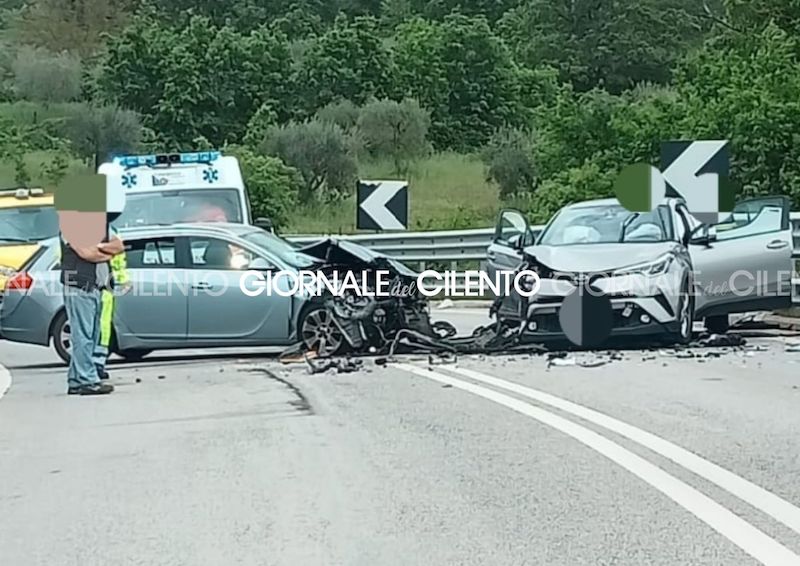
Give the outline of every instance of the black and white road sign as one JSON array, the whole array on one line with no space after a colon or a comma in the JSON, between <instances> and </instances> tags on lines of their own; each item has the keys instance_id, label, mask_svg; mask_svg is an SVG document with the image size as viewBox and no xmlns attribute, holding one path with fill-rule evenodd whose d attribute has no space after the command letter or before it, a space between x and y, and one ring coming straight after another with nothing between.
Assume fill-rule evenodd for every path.
<instances>
[{"instance_id":1,"label":"black and white road sign","mask_svg":"<svg viewBox=\"0 0 800 566\"><path fill-rule=\"evenodd\" d=\"M709 174L716 175L718 179L728 178L730 170L730 148L728 140L702 140L700 141L669 141L661 143L661 171L667 185L667 194L684 196L695 189L702 190L702 186L709 183L714 184L713 177L702 177Z\"/></svg>"},{"instance_id":2,"label":"black and white road sign","mask_svg":"<svg viewBox=\"0 0 800 566\"><path fill-rule=\"evenodd\" d=\"M404 181L362 181L358 181L357 192L357 229L364 230L406 230L408 223L408 183Z\"/></svg>"}]
</instances>

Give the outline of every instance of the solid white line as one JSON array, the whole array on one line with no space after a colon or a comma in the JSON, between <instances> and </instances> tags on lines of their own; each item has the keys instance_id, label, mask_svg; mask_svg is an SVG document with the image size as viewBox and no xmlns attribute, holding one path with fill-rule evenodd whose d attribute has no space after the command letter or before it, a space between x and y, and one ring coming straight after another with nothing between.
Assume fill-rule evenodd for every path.
<instances>
[{"instance_id":1,"label":"solid white line","mask_svg":"<svg viewBox=\"0 0 800 566\"><path fill-rule=\"evenodd\" d=\"M599 412L570 401L512 382L486 375L466 368L450 367L442 367L444 369L483 383L512 392L573 415L618 434L668 459L720 487L781 523L800 534L800 508L759 486L708 460L656 435Z\"/></svg>"},{"instance_id":2,"label":"solid white line","mask_svg":"<svg viewBox=\"0 0 800 566\"><path fill-rule=\"evenodd\" d=\"M0 400L11 386L11 375L9 371L0 363Z\"/></svg>"},{"instance_id":3,"label":"solid white line","mask_svg":"<svg viewBox=\"0 0 800 566\"><path fill-rule=\"evenodd\" d=\"M629 471L683 507L765 566L797 566L800 562L800 556L781 544L704 494L620 445L583 426L550 412L500 392L433 371L406 364L393 364L399 368L422 377L466 391L506 407L543 423L575 439Z\"/></svg>"}]
</instances>

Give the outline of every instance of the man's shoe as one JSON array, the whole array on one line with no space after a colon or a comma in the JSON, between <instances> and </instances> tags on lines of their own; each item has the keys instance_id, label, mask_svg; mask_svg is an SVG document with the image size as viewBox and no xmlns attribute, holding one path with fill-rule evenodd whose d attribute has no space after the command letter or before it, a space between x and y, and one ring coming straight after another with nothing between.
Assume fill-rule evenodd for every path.
<instances>
[{"instance_id":1,"label":"man's shoe","mask_svg":"<svg viewBox=\"0 0 800 566\"><path fill-rule=\"evenodd\" d=\"M98 369L98 376L100 380L108 380L110 377L109 373L105 370L104 369L102 370Z\"/></svg>"},{"instance_id":2,"label":"man's shoe","mask_svg":"<svg viewBox=\"0 0 800 566\"><path fill-rule=\"evenodd\" d=\"M70 387L68 390L68 395L93 396L110 394L114 391L114 387L112 385L108 384L97 383L97 384L86 385L77 387Z\"/></svg>"}]
</instances>

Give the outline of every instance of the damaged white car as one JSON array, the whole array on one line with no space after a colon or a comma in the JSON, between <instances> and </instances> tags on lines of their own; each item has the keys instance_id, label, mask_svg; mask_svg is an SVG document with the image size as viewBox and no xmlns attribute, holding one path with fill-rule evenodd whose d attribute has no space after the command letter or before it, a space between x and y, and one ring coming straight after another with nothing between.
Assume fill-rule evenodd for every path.
<instances>
[{"instance_id":1,"label":"damaged white car","mask_svg":"<svg viewBox=\"0 0 800 566\"><path fill-rule=\"evenodd\" d=\"M790 307L792 294L792 236L789 198L778 196L742 201L724 221L714 225L702 224L691 215L682 199L670 198L650 213L630 213L615 198L568 205L555 214L538 236L532 232L523 213L510 209L501 212L493 242L487 252L489 270L529 269L538 273L542 284L534 297L524 298L515 294L499 298L492 309L501 325L517 327L529 339L540 340L565 337L557 314L565 298L581 286L609 298L613 309L611 337L650 335L666 336L673 342L686 343L691 340L693 321L703 319L709 332L726 332L730 314Z\"/></svg>"}]
</instances>

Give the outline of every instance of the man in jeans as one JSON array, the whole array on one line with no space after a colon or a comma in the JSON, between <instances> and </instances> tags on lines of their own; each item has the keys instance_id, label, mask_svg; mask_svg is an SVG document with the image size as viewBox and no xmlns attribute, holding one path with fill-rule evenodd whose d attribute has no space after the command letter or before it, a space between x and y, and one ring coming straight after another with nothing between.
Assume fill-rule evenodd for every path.
<instances>
[{"instance_id":1,"label":"man in jeans","mask_svg":"<svg viewBox=\"0 0 800 566\"><path fill-rule=\"evenodd\" d=\"M105 395L114 391L113 385L101 383L93 358L94 350L99 341L101 326L101 290L106 287L110 278L109 260L125 250L121 240L115 236L108 241L91 246L83 246L66 243L62 234L61 243L61 281L64 286L64 297L67 317L70 324L71 356L68 374L68 395Z\"/></svg>"}]
</instances>

